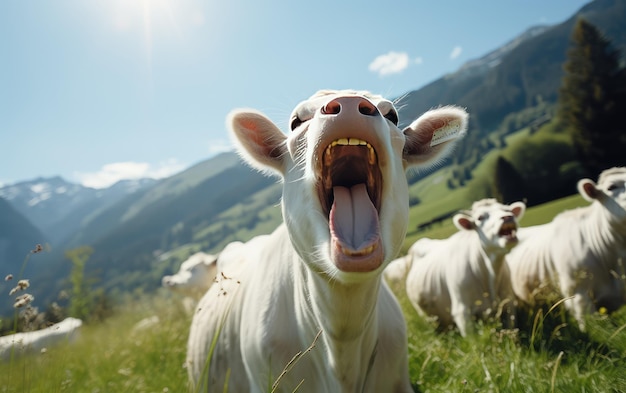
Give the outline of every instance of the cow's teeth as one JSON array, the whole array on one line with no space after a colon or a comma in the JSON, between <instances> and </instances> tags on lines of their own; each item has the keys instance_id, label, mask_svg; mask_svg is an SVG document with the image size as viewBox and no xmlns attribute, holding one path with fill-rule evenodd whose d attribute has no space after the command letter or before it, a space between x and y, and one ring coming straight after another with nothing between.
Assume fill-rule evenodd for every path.
<instances>
[{"instance_id":1,"label":"cow's teeth","mask_svg":"<svg viewBox=\"0 0 626 393\"><path fill-rule=\"evenodd\" d=\"M368 151L368 161L370 165L376 164L377 160L376 153L372 145L365 141L358 138L340 138L330 143L327 147L325 151L324 158L324 164L329 166L331 162L332 152L332 148L336 146L363 146L367 147Z\"/></svg>"},{"instance_id":2,"label":"cow's teeth","mask_svg":"<svg viewBox=\"0 0 626 393\"><path fill-rule=\"evenodd\" d=\"M342 247L342 251L345 255L354 257L357 256L363 256L371 254L375 249L376 247L377 246L373 245L359 251L353 251Z\"/></svg>"},{"instance_id":3,"label":"cow's teeth","mask_svg":"<svg viewBox=\"0 0 626 393\"><path fill-rule=\"evenodd\" d=\"M332 158L331 147L330 145L326 148L324 156L324 165L329 166L332 162Z\"/></svg>"},{"instance_id":4,"label":"cow's teeth","mask_svg":"<svg viewBox=\"0 0 626 393\"><path fill-rule=\"evenodd\" d=\"M374 150L370 144L367 144L368 150L368 161L370 165L374 165L375 164L377 160L376 158L376 154Z\"/></svg>"}]
</instances>

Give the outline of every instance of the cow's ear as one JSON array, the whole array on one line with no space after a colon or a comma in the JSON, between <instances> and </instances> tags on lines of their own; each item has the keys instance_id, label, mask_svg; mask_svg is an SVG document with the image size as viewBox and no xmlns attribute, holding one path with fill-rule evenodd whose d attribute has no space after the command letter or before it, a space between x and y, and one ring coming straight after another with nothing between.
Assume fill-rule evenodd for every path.
<instances>
[{"instance_id":1,"label":"cow's ear","mask_svg":"<svg viewBox=\"0 0 626 393\"><path fill-rule=\"evenodd\" d=\"M473 220L472 217L463 213L457 213L453 218L454 225L460 230L471 230L475 229L475 225Z\"/></svg>"},{"instance_id":2,"label":"cow's ear","mask_svg":"<svg viewBox=\"0 0 626 393\"><path fill-rule=\"evenodd\" d=\"M453 106L448 106L435 109L427 112L414 121L403 131L406 138L403 154L403 158L406 166L432 163L442 159L449 153L457 140L465 135L467 129L468 119L468 114L464 109Z\"/></svg>"},{"instance_id":3,"label":"cow's ear","mask_svg":"<svg viewBox=\"0 0 626 393\"><path fill-rule=\"evenodd\" d=\"M206 258L203 261L204 264L208 266L212 265L216 265L217 263L218 258L219 254L215 255L211 254L208 254Z\"/></svg>"},{"instance_id":4,"label":"cow's ear","mask_svg":"<svg viewBox=\"0 0 626 393\"><path fill-rule=\"evenodd\" d=\"M510 207L512 212L515 217L519 220L522 218L525 212L526 206L523 202L515 202L510 205Z\"/></svg>"},{"instance_id":5,"label":"cow's ear","mask_svg":"<svg viewBox=\"0 0 626 393\"><path fill-rule=\"evenodd\" d=\"M253 110L235 110L230 113L227 118L227 125L230 130L237 147L239 153L249 165L262 171L271 171L282 176L285 172L285 159L287 152L286 141L287 137L273 122L260 112Z\"/></svg>"},{"instance_id":6,"label":"cow's ear","mask_svg":"<svg viewBox=\"0 0 626 393\"><path fill-rule=\"evenodd\" d=\"M582 197L588 201L591 202L599 198L602 192L597 189L595 182L589 179L580 179L577 185L578 190Z\"/></svg>"}]
</instances>

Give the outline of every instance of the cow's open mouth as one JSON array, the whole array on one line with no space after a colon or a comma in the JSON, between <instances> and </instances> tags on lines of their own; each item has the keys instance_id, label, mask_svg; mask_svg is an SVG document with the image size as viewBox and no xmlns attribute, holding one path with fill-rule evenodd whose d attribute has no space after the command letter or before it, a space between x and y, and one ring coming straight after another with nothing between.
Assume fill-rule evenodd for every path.
<instances>
[{"instance_id":1,"label":"cow's open mouth","mask_svg":"<svg viewBox=\"0 0 626 393\"><path fill-rule=\"evenodd\" d=\"M380 210L382 182L382 175L378 165L377 154L371 144L363 140L355 138L341 138L328 145L324 151L322 159L321 176L318 192L321 204L327 217L329 216L334 200L333 188L337 186L351 188L358 184L365 184L367 193L377 211Z\"/></svg>"},{"instance_id":2,"label":"cow's open mouth","mask_svg":"<svg viewBox=\"0 0 626 393\"><path fill-rule=\"evenodd\" d=\"M332 242L334 261L342 271L368 271L377 268L382 262L382 250L378 215L381 207L382 183L382 174L378 164L377 154L371 143L357 138L341 138L330 143L325 149L321 158L321 175L317 187L319 199L323 210L328 218Z\"/></svg>"},{"instance_id":3,"label":"cow's open mouth","mask_svg":"<svg viewBox=\"0 0 626 393\"><path fill-rule=\"evenodd\" d=\"M514 221L510 221L503 223L498 233L498 236L506 238L507 241L516 241L517 239L516 235L517 231L517 226Z\"/></svg>"}]
</instances>

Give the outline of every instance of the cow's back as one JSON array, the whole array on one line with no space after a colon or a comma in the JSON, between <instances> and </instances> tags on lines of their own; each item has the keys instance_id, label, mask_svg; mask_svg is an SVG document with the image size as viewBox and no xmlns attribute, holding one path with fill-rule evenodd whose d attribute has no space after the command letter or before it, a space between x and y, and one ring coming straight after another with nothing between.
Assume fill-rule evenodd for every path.
<instances>
[{"instance_id":1,"label":"cow's back","mask_svg":"<svg viewBox=\"0 0 626 393\"><path fill-rule=\"evenodd\" d=\"M188 373L192 381L202 381L198 384L205 387L194 391L221 391L227 382L230 392L249 391L245 374L236 378L230 378L228 382L224 380L217 380L214 376L223 376L228 375L228 370L244 370L239 347L239 323L245 286L239 283L246 281L247 270L242 270L240 275L226 278L222 277L204 294L197 307L192 322L189 335L187 353L187 363ZM213 345L214 349L212 356L208 353Z\"/></svg>"}]
</instances>

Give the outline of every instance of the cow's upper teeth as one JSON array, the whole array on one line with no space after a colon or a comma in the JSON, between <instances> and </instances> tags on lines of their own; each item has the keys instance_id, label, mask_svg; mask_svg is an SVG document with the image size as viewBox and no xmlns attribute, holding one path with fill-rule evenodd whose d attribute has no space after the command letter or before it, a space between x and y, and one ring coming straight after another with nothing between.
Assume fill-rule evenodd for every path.
<instances>
[{"instance_id":1,"label":"cow's upper teeth","mask_svg":"<svg viewBox=\"0 0 626 393\"><path fill-rule=\"evenodd\" d=\"M377 160L376 152L375 151L371 144L366 141L362 140L358 138L342 138L335 140L328 145L325 151L324 157L325 165L329 165L331 160L331 149L336 146L366 146L368 150L368 164L372 165L376 164Z\"/></svg>"}]
</instances>

